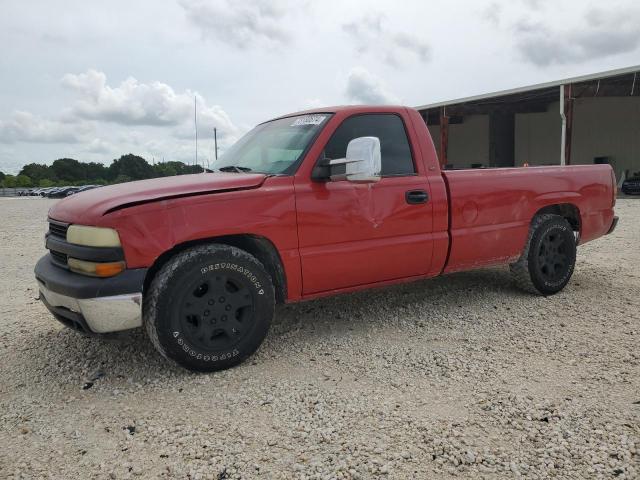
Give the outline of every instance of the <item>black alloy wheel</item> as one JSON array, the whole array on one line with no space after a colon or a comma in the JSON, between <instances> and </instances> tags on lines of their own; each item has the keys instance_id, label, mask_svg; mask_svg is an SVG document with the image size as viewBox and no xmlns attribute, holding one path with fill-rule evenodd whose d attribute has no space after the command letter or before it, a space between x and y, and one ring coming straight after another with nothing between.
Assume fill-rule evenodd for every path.
<instances>
[{"instance_id":1,"label":"black alloy wheel","mask_svg":"<svg viewBox=\"0 0 640 480\"><path fill-rule=\"evenodd\" d=\"M576 260L576 234L567 220L561 216L553 214L542 214L535 217L532 221L529 234L525 248L519 260L509 266L517 284L526 291L547 295L555 294L563 289L569 281L573 273Z\"/></svg>"},{"instance_id":2,"label":"black alloy wheel","mask_svg":"<svg viewBox=\"0 0 640 480\"><path fill-rule=\"evenodd\" d=\"M173 324L176 330L182 332L187 340L206 351L218 351L230 348L239 342L250 332L255 320L254 303L251 293L248 288L237 280L228 276L219 274L211 274L190 284L183 290L181 299L176 305L176 313Z\"/></svg>"},{"instance_id":3,"label":"black alloy wheel","mask_svg":"<svg viewBox=\"0 0 640 480\"><path fill-rule=\"evenodd\" d=\"M571 255L564 236L556 231L551 230L539 243L537 257L538 267L542 276L548 281L552 283L556 283L565 276L570 262Z\"/></svg>"},{"instance_id":4,"label":"black alloy wheel","mask_svg":"<svg viewBox=\"0 0 640 480\"><path fill-rule=\"evenodd\" d=\"M179 253L169 260L155 275L144 295L143 306L143 322L149 338L157 350L165 357L188 369L196 371L213 371L229 368L240 363L256 351L266 336L274 313L275 297L272 280L262 263L249 253L232 246L217 244L208 244L190 248Z\"/></svg>"}]
</instances>

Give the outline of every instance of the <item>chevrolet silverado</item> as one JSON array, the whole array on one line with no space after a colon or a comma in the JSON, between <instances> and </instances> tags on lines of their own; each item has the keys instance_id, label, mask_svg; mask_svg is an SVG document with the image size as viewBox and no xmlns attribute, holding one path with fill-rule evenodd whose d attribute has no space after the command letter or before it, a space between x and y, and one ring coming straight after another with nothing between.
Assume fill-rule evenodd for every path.
<instances>
[{"instance_id":1,"label":"chevrolet silverado","mask_svg":"<svg viewBox=\"0 0 640 480\"><path fill-rule=\"evenodd\" d=\"M160 354L188 369L209 372L234 366L256 351L268 332L276 303L291 302L425 278L492 265L509 264L517 283L530 292L549 296L563 289L573 273L577 246L614 230L615 179L610 165L568 166L442 170L426 123L417 111L404 107L347 106L294 113L260 124L229 148L215 165L215 172L125 183L79 193L56 203L50 210L46 247L49 251L34 267L41 299L56 319L69 327L88 334L103 334L142 326Z\"/></svg>"}]
</instances>

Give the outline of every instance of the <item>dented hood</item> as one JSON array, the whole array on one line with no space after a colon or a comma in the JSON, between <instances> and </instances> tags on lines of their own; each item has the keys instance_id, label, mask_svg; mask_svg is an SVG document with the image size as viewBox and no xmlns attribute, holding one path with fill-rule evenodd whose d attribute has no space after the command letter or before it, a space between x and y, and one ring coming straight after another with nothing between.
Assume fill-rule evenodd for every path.
<instances>
[{"instance_id":1,"label":"dented hood","mask_svg":"<svg viewBox=\"0 0 640 480\"><path fill-rule=\"evenodd\" d=\"M158 201L184 197L255 188L261 186L267 176L263 174L229 173L214 173L186 175L159 178L125 183L97 188L73 195L62 200L52 207L49 213L50 218L69 223L77 223L92 224L100 217L111 212L132 206Z\"/></svg>"}]
</instances>

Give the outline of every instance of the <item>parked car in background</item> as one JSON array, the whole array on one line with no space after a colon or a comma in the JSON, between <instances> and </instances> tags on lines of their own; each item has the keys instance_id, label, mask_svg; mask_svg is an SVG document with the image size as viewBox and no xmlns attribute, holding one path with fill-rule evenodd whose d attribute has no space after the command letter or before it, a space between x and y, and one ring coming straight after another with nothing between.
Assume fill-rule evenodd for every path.
<instances>
[{"instance_id":1,"label":"parked car in background","mask_svg":"<svg viewBox=\"0 0 640 480\"><path fill-rule=\"evenodd\" d=\"M15 196L36 196L52 198L64 198L73 194L90 190L98 187L102 185L83 185L79 186L48 187L25 188L21 189L16 188L11 190Z\"/></svg>"},{"instance_id":2,"label":"parked car in background","mask_svg":"<svg viewBox=\"0 0 640 480\"><path fill-rule=\"evenodd\" d=\"M629 195L640 195L640 173L636 173L622 183L621 189L622 193Z\"/></svg>"},{"instance_id":3,"label":"parked car in background","mask_svg":"<svg viewBox=\"0 0 640 480\"><path fill-rule=\"evenodd\" d=\"M52 198L62 198L66 197L68 192L73 191L74 191L79 187L68 186L64 186L66 187L60 187L55 190L52 191L47 194L47 197Z\"/></svg>"},{"instance_id":4,"label":"parked car in background","mask_svg":"<svg viewBox=\"0 0 640 480\"><path fill-rule=\"evenodd\" d=\"M98 186L96 185L84 185L86 186L77 187L74 189L70 189L66 194L66 196L68 196L95 188Z\"/></svg>"},{"instance_id":5,"label":"parked car in background","mask_svg":"<svg viewBox=\"0 0 640 480\"><path fill-rule=\"evenodd\" d=\"M80 187L75 186L77 187L70 187L64 190L64 196L66 197L78 192L80 188Z\"/></svg>"},{"instance_id":6,"label":"parked car in background","mask_svg":"<svg viewBox=\"0 0 640 480\"><path fill-rule=\"evenodd\" d=\"M43 189L42 189L39 194L40 196L44 197L48 196L51 192L58 190L58 187L48 187Z\"/></svg>"}]
</instances>

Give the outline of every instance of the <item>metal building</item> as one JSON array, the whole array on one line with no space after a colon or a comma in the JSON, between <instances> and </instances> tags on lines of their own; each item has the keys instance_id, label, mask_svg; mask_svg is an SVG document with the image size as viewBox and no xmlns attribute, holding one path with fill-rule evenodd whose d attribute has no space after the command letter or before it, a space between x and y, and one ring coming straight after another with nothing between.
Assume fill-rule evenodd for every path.
<instances>
[{"instance_id":1,"label":"metal building","mask_svg":"<svg viewBox=\"0 0 640 480\"><path fill-rule=\"evenodd\" d=\"M417 107L428 126L444 167L448 169L539 165L611 163L619 181L640 170L640 66L626 68L477 96L425 105Z\"/></svg>"}]
</instances>

